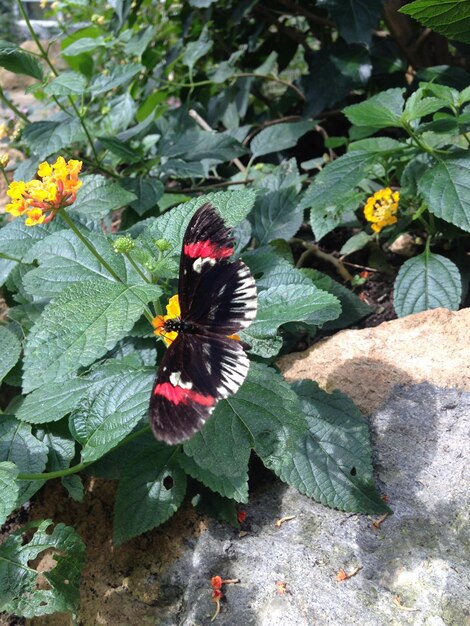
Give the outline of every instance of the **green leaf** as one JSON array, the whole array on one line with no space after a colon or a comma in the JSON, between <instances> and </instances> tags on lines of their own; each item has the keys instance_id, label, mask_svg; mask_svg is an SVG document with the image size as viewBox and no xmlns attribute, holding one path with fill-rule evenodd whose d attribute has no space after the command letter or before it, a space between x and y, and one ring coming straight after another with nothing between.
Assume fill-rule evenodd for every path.
<instances>
[{"instance_id":1,"label":"green leaf","mask_svg":"<svg viewBox=\"0 0 470 626\"><path fill-rule=\"evenodd\" d=\"M77 612L79 601L79 590L81 571L85 557L85 545L74 529L63 524L57 524L51 532L51 519L38 522L34 522L10 534L0 549L0 610L29 618L59 612ZM34 569L33 564L40 555L46 551L51 552L55 563L54 568L39 572ZM33 528L38 528L30 539L25 539L24 533ZM47 586L42 582L46 578Z\"/></svg>"},{"instance_id":2,"label":"green leaf","mask_svg":"<svg viewBox=\"0 0 470 626\"><path fill-rule=\"evenodd\" d=\"M420 22L427 27L439 33L452 40L456 40L468 44L470 43L470 7L469 3L461 0L416 0L399 9L400 12L409 15Z\"/></svg>"},{"instance_id":3,"label":"green leaf","mask_svg":"<svg viewBox=\"0 0 470 626\"><path fill-rule=\"evenodd\" d=\"M125 541L141 534L163 523L173 515L182 503L186 490L186 475L174 460L175 448L157 442L150 448L137 455L133 463L131 472L120 481L117 492L115 504L113 538L115 544L120 545Z\"/></svg>"},{"instance_id":4,"label":"green leaf","mask_svg":"<svg viewBox=\"0 0 470 626\"><path fill-rule=\"evenodd\" d=\"M354 213L359 207L361 202L364 198L364 192L349 191L350 192L336 199L333 203L324 205L319 202L313 204L310 214L310 225L317 241L321 239L335 228L348 220L355 219ZM331 190L331 195L334 195L335 191Z\"/></svg>"},{"instance_id":5,"label":"green leaf","mask_svg":"<svg viewBox=\"0 0 470 626\"><path fill-rule=\"evenodd\" d=\"M186 455L179 455L178 461L186 473L206 486L213 492L220 494L228 494L227 497L239 502L248 502L248 472L246 467L245 475L231 476L224 474L214 474L210 469L201 467L194 458Z\"/></svg>"},{"instance_id":6,"label":"green leaf","mask_svg":"<svg viewBox=\"0 0 470 626\"><path fill-rule=\"evenodd\" d=\"M75 438L82 444L82 462L95 461L112 449L129 434L142 418L146 417L155 371L145 371L133 371L94 387L88 395L82 399L79 407L72 415L70 419L70 426Z\"/></svg>"},{"instance_id":7,"label":"green leaf","mask_svg":"<svg viewBox=\"0 0 470 626\"><path fill-rule=\"evenodd\" d=\"M104 37L83 37L78 39L62 50L62 54L69 57L78 56L86 52L91 52L95 50L99 47L105 47L106 43Z\"/></svg>"},{"instance_id":8,"label":"green leaf","mask_svg":"<svg viewBox=\"0 0 470 626\"><path fill-rule=\"evenodd\" d=\"M406 102L406 103L402 118L409 122L429 115L447 106L447 103L441 99L436 97L427 97L424 89L418 89L417 91L413 92Z\"/></svg>"},{"instance_id":9,"label":"green leaf","mask_svg":"<svg viewBox=\"0 0 470 626\"><path fill-rule=\"evenodd\" d=\"M21 350L21 344L18 338L6 326L0 326L0 353L2 357L0 361L0 382L13 367L17 362L20 356Z\"/></svg>"},{"instance_id":10,"label":"green leaf","mask_svg":"<svg viewBox=\"0 0 470 626\"><path fill-rule=\"evenodd\" d=\"M235 528L239 528L236 504L234 500L220 496L219 494L207 489L201 485L197 487L197 494L191 498L191 503L200 515L206 516L219 521L229 523Z\"/></svg>"},{"instance_id":11,"label":"green leaf","mask_svg":"<svg viewBox=\"0 0 470 626\"><path fill-rule=\"evenodd\" d=\"M0 40L0 66L13 73L30 76L39 80L42 80L43 76L43 68L37 57L24 50L13 43L4 40Z\"/></svg>"},{"instance_id":12,"label":"green leaf","mask_svg":"<svg viewBox=\"0 0 470 626\"><path fill-rule=\"evenodd\" d=\"M69 468L71 463L75 456L76 452L76 443L70 433L67 420L63 419L62 421L43 425L36 430L36 435L38 439L46 444L48 448L48 458L46 467L46 471L51 472Z\"/></svg>"},{"instance_id":13,"label":"green leaf","mask_svg":"<svg viewBox=\"0 0 470 626\"><path fill-rule=\"evenodd\" d=\"M148 301L157 299L161 294L161 289L153 285L132 286L111 283L103 280L74 284L64 290L55 301L47 305L42 316L34 326L26 343L24 363L24 391L28 392L48 383L64 381L76 372L78 368L88 366L115 346L117 342L130 330L143 312Z\"/></svg>"},{"instance_id":14,"label":"green leaf","mask_svg":"<svg viewBox=\"0 0 470 626\"><path fill-rule=\"evenodd\" d=\"M78 141L82 141L85 136L79 121L76 118L68 117L61 121L43 121L33 122L26 126L22 134L22 137L27 145L37 156L40 161L46 159L49 155L59 152L66 147L68 148Z\"/></svg>"},{"instance_id":15,"label":"green leaf","mask_svg":"<svg viewBox=\"0 0 470 626\"><path fill-rule=\"evenodd\" d=\"M57 383L49 383L36 389L24 399L15 413L15 417L20 420L33 424L37 424L53 422L57 421L72 411L78 404L81 399L92 384L90 380L83 378L69 379L65 385L63 382Z\"/></svg>"},{"instance_id":16,"label":"green leaf","mask_svg":"<svg viewBox=\"0 0 470 626\"><path fill-rule=\"evenodd\" d=\"M0 462L0 526L3 526L8 516L15 508L18 497L19 487L16 479L19 471L15 464L9 461Z\"/></svg>"},{"instance_id":17,"label":"green leaf","mask_svg":"<svg viewBox=\"0 0 470 626\"><path fill-rule=\"evenodd\" d=\"M362 151L353 151L342 156L326 166L314 179L313 183L308 188L299 206L303 208L315 207L315 209L339 205L350 199L353 191L367 175L377 162L377 155Z\"/></svg>"},{"instance_id":18,"label":"green leaf","mask_svg":"<svg viewBox=\"0 0 470 626\"><path fill-rule=\"evenodd\" d=\"M372 456L367 423L353 402L339 391L327 393L322 390L312 381L299 381L291 385L300 400L303 411L306 416L307 428L300 433L292 432L288 440L288 449L282 455L271 459L269 465L280 478L303 493L324 504L341 510L368 513L384 513L389 511L374 486L371 460Z\"/></svg>"},{"instance_id":19,"label":"green leaf","mask_svg":"<svg viewBox=\"0 0 470 626\"><path fill-rule=\"evenodd\" d=\"M189 68L191 74L194 66L196 62L210 51L213 45L213 42L210 38L208 26L205 25L198 40L189 42L185 47L185 49L182 60L183 64Z\"/></svg>"},{"instance_id":20,"label":"green leaf","mask_svg":"<svg viewBox=\"0 0 470 626\"><path fill-rule=\"evenodd\" d=\"M275 124L260 131L251 141L250 148L254 159L263 155L288 149L294 147L297 143L299 138L309 131L314 127L315 122L305 120L298 122Z\"/></svg>"},{"instance_id":21,"label":"green leaf","mask_svg":"<svg viewBox=\"0 0 470 626\"><path fill-rule=\"evenodd\" d=\"M394 287L394 307L399 318L410 314L441 307L447 308L451 310L458 310L461 301L462 287L460 272L455 264L447 258L437 254L424 252L420 255L407 260L399 270Z\"/></svg>"},{"instance_id":22,"label":"green leaf","mask_svg":"<svg viewBox=\"0 0 470 626\"><path fill-rule=\"evenodd\" d=\"M90 90L93 96L97 96L129 82L131 80L140 72L145 69L143 65L131 63L129 64L115 66L109 74L97 74L90 85Z\"/></svg>"},{"instance_id":23,"label":"green leaf","mask_svg":"<svg viewBox=\"0 0 470 626\"><path fill-rule=\"evenodd\" d=\"M72 475L61 477L61 482L64 487L67 491L69 496L74 500L78 502L83 502L84 496L84 488L82 479L76 474Z\"/></svg>"},{"instance_id":24,"label":"green leaf","mask_svg":"<svg viewBox=\"0 0 470 626\"><path fill-rule=\"evenodd\" d=\"M58 96L79 95L83 94L86 89L86 78L80 73L72 71L65 71L57 77L52 80L44 89L45 93L50 96Z\"/></svg>"},{"instance_id":25,"label":"green leaf","mask_svg":"<svg viewBox=\"0 0 470 626\"><path fill-rule=\"evenodd\" d=\"M181 135L176 136L170 135L167 137L163 136L158 145L159 154L163 157L175 159L175 156L190 162L195 162L194 165L200 165L200 161L207 159L212 163L222 163L243 155L247 152L247 149L227 132L210 132L197 128L193 128L188 130ZM190 167L194 163L188 163Z\"/></svg>"},{"instance_id":26,"label":"green leaf","mask_svg":"<svg viewBox=\"0 0 470 626\"><path fill-rule=\"evenodd\" d=\"M62 231L43 240L31 249L27 256L28 262L39 260L40 266L32 270L24 277L23 282L26 291L37 297L54 297L72 284L97 279L115 282L109 271L102 264L77 237L73 231ZM116 254L109 240L103 234L85 231L86 237L95 249L120 278L124 282L142 282L139 276L132 270L128 273L124 257Z\"/></svg>"},{"instance_id":27,"label":"green leaf","mask_svg":"<svg viewBox=\"0 0 470 626\"><path fill-rule=\"evenodd\" d=\"M24 335L28 334L34 324L41 315L45 305L44 303L28 303L26 304L13 307L8 310L8 317L20 326Z\"/></svg>"},{"instance_id":28,"label":"green leaf","mask_svg":"<svg viewBox=\"0 0 470 626\"><path fill-rule=\"evenodd\" d=\"M394 88L382 92L360 103L343 108L343 112L352 124L359 126L364 126L376 129L391 127L401 127L402 123L401 118L404 105L403 89L399 88Z\"/></svg>"},{"instance_id":29,"label":"green leaf","mask_svg":"<svg viewBox=\"0 0 470 626\"><path fill-rule=\"evenodd\" d=\"M258 294L258 311L256 319L245 332L248 336L265 337L275 335L279 326L286 323L304 321L316 325L320 325L329 320L337 318L341 311L340 303L337 298L313 286L301 285L282 285L284 286L272 287Z\"/></svg>"},{"instance_id":30,"label":"green leaf","mask_svg":"<svg viewBox=\"0 0 470 626\"><path fill-rule=\"evenodd\" d=\"M138 178L126 178L122 180L122 183L125 188L136 196L136 200L130 202L130 207L133 209L141 216L151 209L156 207L164 193L164 185L160 180L148 177L140 177Z\"/></svg>"},{"instance_id":31,"label":"green leaf","mask_svg":"<svg viewBox=\"0 0 470 626\"><path fill-rule=\"evenodd\" d=\"M22 220L15 219L4 226L0 230L0 252L17 259L21 261L33 245L61 228L56 221L46 225L38 225L33 228L26 226Z\"/></svg>"},{"instance_id":32,"label":"green leaf","mask_svg":"<svg viewBox=\"0 0 470 626\"><path fill-rule=\"evenodd\" d=\"M84 215L93 219L97 219L103 217L110 212L118 209L136 200L136 195L126 190L120 184L110 181L101 175L90 175L83 178L83 184L77 194L77 199L73 205L69 210Z\"/></svg>"},{"instance_id":33,"label":"green leaf","mask_svg":"<svg viewBox=\"0 0 470 626\"><path fill-rule=\"evenodd\" d=\"M348 255L352 253L362 249L370 242L374 239L374 236L369 234L364 231L360 231L349 238L343 245L340 251L340 255Z\"/></svg>"},{"instance_id":34,"label":"green leaf","mask_svg":"<svg viewBox=\"0 0 470 626\"><path fill-rule=\"evenodd\" d=\"M11 461L16 465L20 473L40 473L44 471L46 465L48 450L46 445L32 434L31 425L17 421L13 416L2 415L2 419L0 422L0 462L5 461ZM25 501L42 486L43 482L38 480L32 481L21 480L19 483L19 489L17 505L21 505Z\"/></svg>"},{"instance_id":35,"label":"green leaf","mask_svg":"<svg viewBox=\"0 0 470 626\"><path fill-rule=\"evenodd\" d=\"M301 225L303 217L303 210L298 208L298 195L295 187L291 187L258 195L252 215L250 216L250 220L253 226L253 235L257 240L260 246L279 238L288 239L296 234Z\"/></svg>"},{"instance_id":36,"label":"green leaf","mask_svg":"<svg viewBox=\"0 0 470 626\"><path fill-rule=\"evenodd\" d=\"M459 157L440 158L436 165L429 167L426 172L419 180L418 187L427 204L430 211L437 216L461 228L470 233L470 198L469 191L470 159L465 152L465 156Z\"/></svg>"},{"instance_id":37,"label":"green leaf","mask_svg":"<svg viewBox=\"0 0 470 626\"><path fill-rule=\"evenodd\" d=\"M349 43L359 43L370 44L373 32L377 26L383 10L383 0L369 0L365 2L354 0L319 0L318 7L322 8L326 8L335 21L341 36Z\"/></svg>"},{"instance_id":38,"label":"green leaf","mask_svg":"<svg viewBox=\"0 0 470 626\"><path fill-rule=\"evenodd\" d=\"M349 143L349 152L358 151L369 152L373 153L392 154L406 149L410 147L405 142L396 140L388 137L373 137L359 140Z\"/></svg>"}]
</instances>

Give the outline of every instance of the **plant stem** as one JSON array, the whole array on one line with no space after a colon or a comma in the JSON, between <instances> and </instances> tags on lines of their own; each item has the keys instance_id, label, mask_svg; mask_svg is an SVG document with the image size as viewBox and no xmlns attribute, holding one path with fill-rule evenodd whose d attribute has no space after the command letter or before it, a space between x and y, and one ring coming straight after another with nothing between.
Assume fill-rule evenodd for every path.
<instances>
[{"instance_id":1,"label":"plant stem","mask_svg":"<svg viewBox=\"0 0 470 626\"><path fill-rule=\"evenodd\" d=\"M146 283L152 284L152 283L146 275L145 275L136 262L135 262L130 253L126 252L125 251L124 255L128 260L132 266L141 277Z\"/></svg>"},{"instance_id":2,"label":"plant stem","mask_svg":"<svg viewBox=\"0 0 470 626\"><path fill-rule=\"evenodd\" d=\"M22 113L10 99L4 94L3 90L0 85L0 100L11 110L12 110L15 115L23 121L29 124L29 120L26 115Z\"/></svg>"},{"instance_id":3,"label":"plant stem","mask_svg":"<svg viewBox=\"0 0 470 626\"><path fill-rule=\"evenodd\" d=\"M81 471L97 461L90 461L88 462L83 462L66 469L50 472L26 474L19 474L17 478L20 480L47 480L71 475ZM113 448L107 452L103 456L130 442L134 439L144 434L150 430L150 426L145 426L145 427L129 435L120 442Z\"/></svg>"}]
</instances>

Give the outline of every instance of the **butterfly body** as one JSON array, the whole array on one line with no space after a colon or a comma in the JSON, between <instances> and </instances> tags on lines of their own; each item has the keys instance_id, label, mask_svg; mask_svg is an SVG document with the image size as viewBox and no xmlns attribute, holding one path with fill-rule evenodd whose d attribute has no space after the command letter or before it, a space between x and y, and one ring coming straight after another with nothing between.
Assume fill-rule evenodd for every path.
<instances>
[{"instance_id":1,"label":"butterfly body","mask_svg":"<svg viewBox=\"0 0 470 626\"><path fill-rule=\"evenodd\" d=\"M150 421L153 432L157 439L174 444L188 439L203 426L220 399L226 398L236 392L245 379L250 366L242 343L232 336L250 324L256 316L257 298L255 283L248 268L242 261L230 259L234 246L230 231L211 204L205 204L196 211L189 224L183 239L178 288L180 315L165 320L159 333L178 333L166 352L159 367L150 402Z\"/></svg>"}]
</instances>

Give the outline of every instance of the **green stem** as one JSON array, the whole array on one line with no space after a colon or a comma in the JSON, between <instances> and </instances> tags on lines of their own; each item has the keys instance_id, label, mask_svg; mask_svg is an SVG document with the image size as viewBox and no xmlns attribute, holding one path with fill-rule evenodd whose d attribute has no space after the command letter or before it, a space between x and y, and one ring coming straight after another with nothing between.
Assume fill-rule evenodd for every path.
<instances>
[{"instance_id":1,"label":"green stem","mask_svg":"<svg viewBox=\"0 0 470 626\"><path fill-rule=\"evenodd\" d=\"M124 255L128 260L132 266L141 277L146 283L153 284L143 272L136 262L135 262L130 253L126 252L125 251Z\"/></svg>"},{"instance_id":2,"label":"green stem","mask_svg":"<svg viewBox=\"0 0 470 626\"><path fill-rule=\"evenodd\" d=\"M29 120L26 115L22 113L10 99L6 97L0 85L0 100L19 118L25 122L29 124Z\"/></svg>"},{"instance_id":3,"label":"green stem","mask_svg":"<svg viewBox=\"0 0 470 626\"><path fill-rule=\"evenodd\" d=\"M0 252L0 258L8 260L17 262L18 263L22 263L22 260L18 258L10 256L10 255Z\"/></svg>"},{"instance_id":4,"label":"green stem","mask_svg":"<svg viewBox=\"0 0 470 626\"><path fill-rule=\"evenodd\" d=\"M83 462L66 469L50 472L26 474L19 474L17 478L20 480L48 480L56 478L59 478L77 473L96 462L97 461L91 461L87 462ZM134 439L144 434L150 430L150 426L145 426L145 427L129 435L120 442L113 448L107 452L103 456L130 442Z\"/></svg>"},{"instance_id":5,"label":"green stem","mask_svg":"<svg viewBox=\"0 0 470 626\"><path fill-rule=\"evenodd\" d=\"M0 170L2 174L4 180L7 186L8 187L10 183L6 174L4 167L0 166Z\"/></svg>"}]
</instances>

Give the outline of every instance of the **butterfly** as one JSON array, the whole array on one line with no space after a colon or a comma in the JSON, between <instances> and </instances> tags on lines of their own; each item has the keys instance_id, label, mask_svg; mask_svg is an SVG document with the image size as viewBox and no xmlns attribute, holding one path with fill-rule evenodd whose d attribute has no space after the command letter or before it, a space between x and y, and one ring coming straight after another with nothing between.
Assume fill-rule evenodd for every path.
<instances>
[{"instance_id":1,"label":"butterfly","mask_svg":"<svg viewBox=\"0 0 470 626\"><path fill-rule=\"evenodd\" d=\"M230 230L212 205L208 202L199 208L191 219L183 237L178 286L179 316L160 318L158 334L172 338L158 369L150 400L150 424L156 438L169 444L175 444L187 440L202 427L213 411L218 401L235 393L245 380L249 369L249 361L242 343L235 334L255 320L257 309L257 293L254 279L246 265L240 260L230 260L234 250L234 240Z\"/></svg>"}]
</instances>

